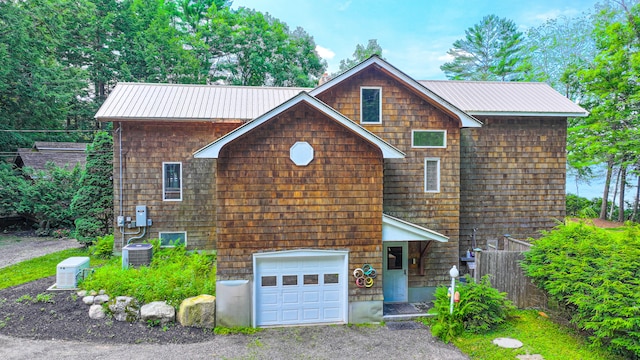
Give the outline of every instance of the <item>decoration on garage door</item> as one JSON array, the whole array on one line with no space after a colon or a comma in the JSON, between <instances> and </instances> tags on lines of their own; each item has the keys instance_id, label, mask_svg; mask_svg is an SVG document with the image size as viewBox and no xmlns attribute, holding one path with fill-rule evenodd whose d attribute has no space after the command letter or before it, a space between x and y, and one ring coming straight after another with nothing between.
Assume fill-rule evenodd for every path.
<instances>
[{"instance_id":1,"label":"decoration on garage door","mask_svg":"<svg viewBox=\"0 0 640 360\"><path fill-rule=\"evenodd\" d=\"M369 264L365 264L360 268L356 268L353 273L355 280L356 286L360 288L368 288L372 287L374 283L374 279L377 274L376 270Z\"/></svg>"}]
</instances>

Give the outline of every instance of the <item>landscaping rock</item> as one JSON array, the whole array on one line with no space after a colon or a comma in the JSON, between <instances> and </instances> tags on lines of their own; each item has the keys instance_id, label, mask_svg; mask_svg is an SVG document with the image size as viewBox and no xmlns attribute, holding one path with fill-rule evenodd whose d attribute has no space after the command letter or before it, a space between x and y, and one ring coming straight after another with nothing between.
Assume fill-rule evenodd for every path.
<instances>
[{"instance_id":1,"label":"landscaping rock","mask_svg":"<svg viewBox=\"0 0 640 360\"><path fill-rule=\"evenodd\" d=\"M110 299L111 298L107 295L96 295L94 298L94 304L99 305L100 305L109 301Z\"/></svg>"},{"instance_id":2,"label":"landscaping rock","mask_svg":"<svg viewBox=\"0 0 640 360\"><path fill-rule=\"evenodd\" d=\"M492 341L494 345L496 345L503 348L510 348L514 349L519 348L523 346L523 343L518 340L510 338L497 338Z\"/></svg>"},{"instance_id":3,"label":"landscaping rock","mask_svg":"<svg viewBox=\"0 0 640 360\"><path fill-rule=\"evenodd\" d=\"M94 290L90 290L88 294L92 296L94 296L99 295L97 294L99 293Z\"/></svg>"},{"instance_id":4,"label":"landscaping rock","mask_svg":"<svg viewBox=\"0 0 640 360\"><path fill-rule=\"evenodd\" d=\"M93 305L94 303L94 296L84 296L82 299L83 303L87 305Z\"/></svg>"},{"instance_id":5,"label":"landscaping rock","mask_svg":"<svg viewBox=\"0 0 640 360\"><path fill-rule=\"evenodd\" d=\"M189 327L210 328L214 328L216 320L215 317L215 303L216 297L209 295L199 295L199 296L188 298L182 301L178 312L177 319L182 326Z\"/></svg>"},{"instance_id":6,"label":"landscaping rock","mask_svg":"<svg viewBox=\"0 0 640 360\"><path fill-rule=\"evenodd\" d=\"M120 321L135 322L140 318L139 307L136 300L131 297L122 296L118 296L109 302L109 309L112 313L115 320Z\"/></svg>"},{"instance_id":7,"label":"landscaping rock","mask_svg":"<svg viewBox=\"0 0 640 360\"><path fill-rule=\"evenodd\" d=\"M156 301L158 302L153 302L143 305L140 309L140 315L142 321L151 321L153 322L158 321L162 325L175 321L175 308L169 305L163 301Z\"/></svg>"},{"instance_id":8,"label":"landscaping rock","mask_svg":"<svg viewBox=\"0 0 640 360\"><path fill-rule=\"evenodd\" d=\"M515 357L519 360L544 360L544 358L539 354L534 354L530 355L528 354L526 355L518 355Z\"/></svg>"},{"instance_id":9,"label":"landscaping rock","mask_svg":"<svg viewBox=\"0 0 640 360\"><path fill-rule=\"evenodd\" d=\"M81 290L77 292L77 296L79 297L83 297L87 296L87 291L85 290Z\"/></svg>"},{"instance_id":10,"label":"landscaping rock","mask_svg":"<svg viewBox=\"0 0 640 360\"><path fill-rule=\"evenodd\" d=\"M105 295L106 293L106 291L104 290L99 290L98 295Z\"/></svg>"},{"instance_id":11,"label":"landscaping rock","mask_svg":"<svg viewBox=\"0 0 640 360\"><path fill-rule=\"evenodd\" d=\"M100 305L91 305L89 309L89 317L92 319L98 320L103 319L107 316L106 315L102 306Z\"/></svg>"}]
</instances>

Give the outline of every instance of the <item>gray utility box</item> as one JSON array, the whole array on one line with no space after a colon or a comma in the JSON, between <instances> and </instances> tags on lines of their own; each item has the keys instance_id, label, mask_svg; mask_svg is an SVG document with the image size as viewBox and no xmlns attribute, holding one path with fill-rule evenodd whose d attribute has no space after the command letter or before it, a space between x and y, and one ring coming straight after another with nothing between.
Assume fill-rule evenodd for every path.
<instances>
[{"instance_id":1,"label":"gray utility box","mask_svg":"<svg viewBox=\"0 0 640 360\"><path fill-rule=\"evenodd\" d=\"M122 264L123 268L136 267L144 265L149 265L151 261L153 252L153 246L150 244L129 244L122 248Z\"/></svg>"},{"instance_id":2,"label":"gray utility box","mask_svg":"<svg viewBox=\"0 0 640 360\"><path fill-rule=\"evenodd\" d=\"M71 257L61 262L57 265L56 280L56 289L73 289L77 288L78 279L84 278L85 271L89 268L90 257Z\"/></svg>"}]
</instances>

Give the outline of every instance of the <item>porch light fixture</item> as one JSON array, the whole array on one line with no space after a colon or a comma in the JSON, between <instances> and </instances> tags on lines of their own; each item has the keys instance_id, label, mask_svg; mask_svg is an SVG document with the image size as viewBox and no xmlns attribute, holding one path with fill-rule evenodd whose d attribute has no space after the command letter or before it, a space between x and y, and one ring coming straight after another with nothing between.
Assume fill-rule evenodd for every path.
<instances>
[{"instance_id":1,"label":"porch light fixture","mask_svg":"<svg viewBox=\"0 0 640 360\"><path fill-rule=\"evenodd\" d=\"M455 279L459 276L459 272L455 265L450 269L449 273L451 278L450 305L450 314L453 314L454 299L455 293Z\"/></svg>"}]
</instances>

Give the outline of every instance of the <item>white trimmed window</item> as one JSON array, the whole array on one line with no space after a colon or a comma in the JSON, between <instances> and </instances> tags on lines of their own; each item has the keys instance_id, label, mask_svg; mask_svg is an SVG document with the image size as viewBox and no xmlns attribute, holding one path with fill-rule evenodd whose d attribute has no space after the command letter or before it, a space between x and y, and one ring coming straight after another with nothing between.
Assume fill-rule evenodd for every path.
<instances>
[{"instance_id":1,"label":"white trimmed window","mask_svg":"<svg viewBox=\"0 0 640 360\"><path fill-rule=\"evenodd\" d=\"M446 130L412 130L412 147L417 148L446 148L446 137L447 135Z\"/></svg>"},{"instance_id":2,"label":"white trimmed window","mask_svg":"<svg viewBox=\"0 0 640 360\"><path fill-rule=\"evenodd\" d=\"M182 162L163 162L163 201L182 201Z\"/></svg>"},{"instance_id":3,"label":"white trimmed window","mask_svg":"<svg viewBox=\"0 0 640 360\"><path fill-rule=\"evenodd\" d=\"M159 232L160 243L161 247L174 247L178 245L184 245L186 248L187 242L187 232Z\"/></svg>"},{"instance_id":4,"label":"white trimmed window","mask_svg":"<svg viewBox=\"0 0 640 360\"><path fill-rule=\"evenodd\" d=\"M382 87L361 87L361 104L360 111L361 117L360 122L364 124L380 124L382 120L382 102L381 97Z\"/></svg>"},{"instance_id":5,"label":"white trimmed window","mask_svg":"<svg viewBox=\"0 0 640 360\"><path fill-rule=\"evenodd\" d=\"M425 181L424 186L424 192L440 192L440 158L426 158L424 168L424 177Z\"/></svg>"}]
</instances>

